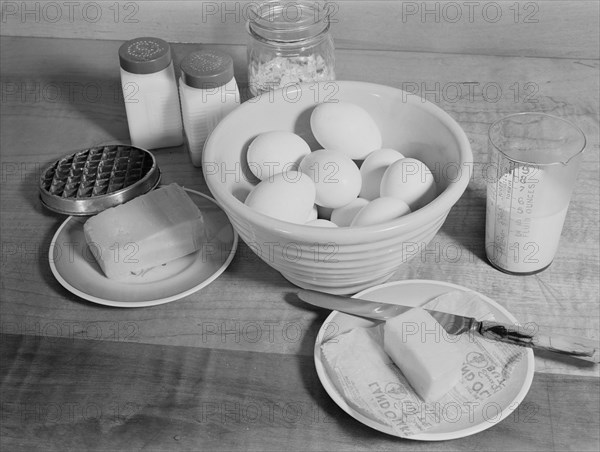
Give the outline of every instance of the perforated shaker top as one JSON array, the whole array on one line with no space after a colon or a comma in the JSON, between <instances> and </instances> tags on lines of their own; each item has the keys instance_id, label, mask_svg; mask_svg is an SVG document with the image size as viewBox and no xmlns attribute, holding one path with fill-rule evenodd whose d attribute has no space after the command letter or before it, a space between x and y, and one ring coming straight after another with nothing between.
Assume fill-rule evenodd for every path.
<instances>
[{"instance_id":1,"label":"perforated shaker top","mask_svg":"<svg viewBox=\"0 0 600 452\"><path fill-rule=\"evenodd\" d=\"M233 62L232 57L226 53L215 50L201 50L190 53L186 56L181 63L181 72L182 78L185 84L193 88L206 89L215 88L226 84L234 77Z\"/></svg>"},{"instance_id":2,"label":"perforated shaker top","mask_svg":"<svg viewBox=\"0 0 600 452\"><path fill-rule=\"evenodd\" d=\"M43 205L56 212L71 215L93 215L108 208L121 204L147 192L157 186L160 180L160 171L154 157L149 151L129 145L115 144L84 149L60 158L46 168L41 174L39 189Z\"/></svg>"},{"instance_id":3,"label":"perforated shaker top","mask_svg":"<svg viewBox=\"0 0 600 452\"><path fill-rule=\"evenodd\" d=\"M165 41L159 38L149 37L141 37L125 42L119 49L119 58L121 67L128 72L136 74L148 74L160 71L168 67L172 60L170 45Z\"/></svg>"}]
</instances>

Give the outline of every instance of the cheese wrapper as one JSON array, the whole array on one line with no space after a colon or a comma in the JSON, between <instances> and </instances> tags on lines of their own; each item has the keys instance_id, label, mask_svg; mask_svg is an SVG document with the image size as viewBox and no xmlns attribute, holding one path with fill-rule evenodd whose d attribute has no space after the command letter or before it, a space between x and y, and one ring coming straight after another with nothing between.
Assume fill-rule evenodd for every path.
<instances>
[{"instance_id":1,"label":"cheese wrapper","mask_svg":"<svg viewBox=\"0 0 600 452\"><path fill-rule=\"evenodd\" d=\"M466 334L455 336L448 334L442 328L430 334L439 334L438 340L452 341L451 351L453 358L451 376L458 379L450 382L444 394L433 394L430 400L424 400L415 390L407 378L384 350L384 322L369 328L358 327L330 338L321 345L325 369L337 390L349 405L364 416L388 427L399 436L408 437L425 432L435 426L445 422L458 422L463 419L470 421L475 415L473 410L486 408L486 400L504 388L516 363L525 358L525 350L515 345L489 341L483 338ZM443 310L460 315L469 315L481 320L494 320L492 316L476 294L454 291L440 296L424 305L423 308ZM399 355L395 358L399 363L403 357ZM455 364L460 371L457 377Z\"/></svg>"},{"instance_id":2,"label":"cheese wrapper","mask_svg":"<svg viewBox=\"0 0 600 452\"><path fill-rule=\"evenodd\" d=\"M142 195L124 204L110 208L88 219L84 225L84 233L88 246L105 275L110 279L121 280L138 280L151 269L199 250L205 240L206 233L202 213L183 188L176 184L171 184Z\"/></svg>"}]
</instances>

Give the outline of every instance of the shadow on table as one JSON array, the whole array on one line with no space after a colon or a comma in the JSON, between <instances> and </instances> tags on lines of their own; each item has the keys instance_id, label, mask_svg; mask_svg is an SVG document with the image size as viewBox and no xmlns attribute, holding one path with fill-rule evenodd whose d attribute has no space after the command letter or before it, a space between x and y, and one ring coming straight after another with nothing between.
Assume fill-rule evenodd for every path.
<instances>
[{"instance_id":1,"label":"shadow on table","mask_svg":"<svg viewBox=\"0 0 600 452\"><path fill-rule=\"evenodd\" d=\"M543 359L552 363L566 365L574 369L585 370L593 368L596 364L590 361L579 359L575 357L551 352L549 351L541 351L535 351L535 356L539 359Z\"/></svg>"},{"instance_id":2,"label":"shadow on table","mask_svg":"<svg viewBox=\"0 0 600 452\"><path fill-rule=\"evenodd\" d=\"M310 395L312 402L318 409L319 416L314 420L324 424L333 424L347 435L367 444L371 441L389 438L390 441L403 441L402 439L389 436L375 430L359 422L343 411L330 397L320 382L313 359L306 365L306 360L299 360L300 373L306 392ZM303 342L300 349L310 356L314 356L313 352L317 335L322 325L331 311L311 306L300 300L294 290L285 295L285 301L291 305L314 313L318 316L312 321L303 337Z\"/></svg>"},{"instance_id":3,"label":"shadow on table","mask_svg":"<svg viewBox=\"0 0 600 452\"><path fill-rule=\"evenodd\" d=\"M468 253L473 255L477 258L487 262L485 247L486 195L484 190L467 187L463 196L459 199L450 212L442 228L442 230L455 240Z\"/></svg>"},{"instance_id":4,"label":"shadow on table","mask_svg":"<svg viewBox=\"0 0 600 452\"><path fill-rule=\"evenodd\" d=\"M45 234L39 239L39 257L38 261L39 273L48 287L59 296L64 298L71 302L88 306L93 309L105 309L111 307L95 304L83 299L74 294L61 285L52 273L50 266L50 257L48 253L51 244L55 234L64 220L68 217L57 214L53 214L58 217L57 221L53 227L47 230Z\"/></svg>"}]
</instances>

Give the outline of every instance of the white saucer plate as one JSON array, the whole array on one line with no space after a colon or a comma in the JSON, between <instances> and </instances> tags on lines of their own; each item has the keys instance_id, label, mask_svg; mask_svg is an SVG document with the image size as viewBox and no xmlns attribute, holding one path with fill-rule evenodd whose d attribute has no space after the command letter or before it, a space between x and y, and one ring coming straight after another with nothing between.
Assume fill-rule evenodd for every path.
<instances>
[{"instance_id":1,"label":"white saucer plate","mask_svg":"<svg viewBox=\"0 0 600 452\"><path fill-rule=\"evenodd\" d=\"M474 415L464 416L459 419L444 420L423 432L410 436L411 440L435 441L450 440L475 434L493 426L511 414L524 399L532 383L534 372L534 356L532 350L526 349L525 358L517 363L511 373L506 386L486 401L486 409L472 411ZM357 420L374 429L394 436L403 437L388 425L366 417L349 405L344 396L338 391L326 369L321 351L322 343L338 335L357 327L367 327L375 325L374 321L333 311L324 322L318 334L314 349L316 369L322 384L329 395L344 411ZM445 293L458 290L469 292L475 292L462 286L438 281L426 280L409 280L389 283L367 289L355 295L355 297L375 301L413 306L420 306ZM498 322L517 323L516 319L504 308L486 296L477 294Z\"/></svg>"},{"instance_id":2,"label":"white saucer plate","mask_svg":"<svg viewBox=\"0 0 600 452\"><path fill-rule=\"evenodd\" d=\"M150 270L137 280L124 282L108 279L101 270L86 243L83 231L84 217L68 217L57 230L52 240L49 250L49 261L52 272L61 285L79 297L98 304L120 307L146 307L170 302L187 296L210 284L227 268L234 256L237 248L238 238L226 215L212 198L193 190L185 189L189 196L201 210L205 220L205 226L211 239L196 252ZM125 259L130 250L124 247L113 251Z\"/></svg>"}]
</instances>

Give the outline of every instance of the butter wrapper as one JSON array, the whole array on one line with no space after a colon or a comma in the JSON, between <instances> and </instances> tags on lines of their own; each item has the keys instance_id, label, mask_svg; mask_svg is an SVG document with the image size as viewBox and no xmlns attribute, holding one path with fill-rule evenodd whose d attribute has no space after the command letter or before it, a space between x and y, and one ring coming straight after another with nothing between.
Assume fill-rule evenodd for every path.
<instances>
[{"instance_id":1,"label":"butter wrapper","mask_svg":"<svg viewBox=\"0 0 600 452\"><path fill-rule=\"evenodd\" d=\"M351 407L369 419L388 426L399 436L408 437L425 432L436 425L456 419L474 419L474 411L484 406L486 400L505 388L516 363L525 358L525 350L517 346L488 340L478 336L467 334L452 336L440 327L440 340L455 340L463 351L464 356L461 381L445 395L434 402L427 403L420 398L400 371L383 349L383 323L369 328L358 327L329 339L321 345L325 368L337 390ZM455 291L440 296L424 305L423 308L438 310L474 317L480 320L494 320L488 308L475 293Z\"/></svg>"}]
</instances>

